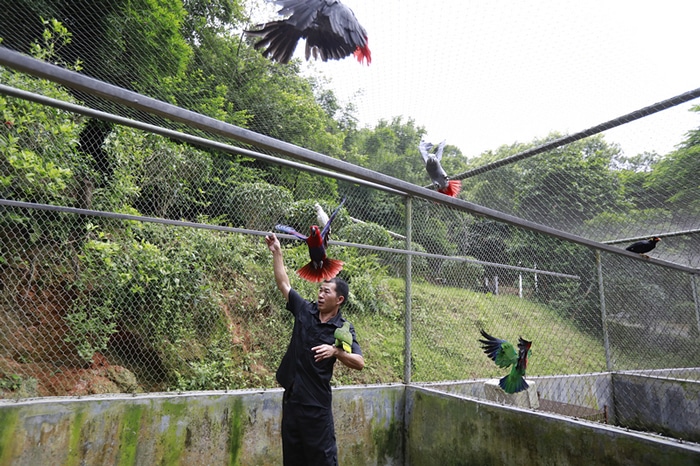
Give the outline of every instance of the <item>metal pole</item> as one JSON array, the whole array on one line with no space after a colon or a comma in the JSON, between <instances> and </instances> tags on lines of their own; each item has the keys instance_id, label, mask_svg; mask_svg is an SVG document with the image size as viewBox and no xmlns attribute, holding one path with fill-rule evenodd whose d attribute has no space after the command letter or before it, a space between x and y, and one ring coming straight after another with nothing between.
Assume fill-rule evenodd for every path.
<instances>
[{"instance_id":1,"label":"metal pole","mask_svg":"<svg viewBox=\"0 0 700 466\"><path fill-rule=\"evenodd\" d=\"M598 275L599 289L601 313L604 341L604 346L606 361L606 365L608 372L613 370L612 358L610 352L609 337L608 332L606 310L604 291L604 287L601 258L600 251L596 250L595 253Z\"/></svg>"},{"instance_id":2,"label":"metal pole","mask_svg":"<svg viewBox=\"0 0 700 466\"><path fill-rule=\"evenodd\" d=\"M411 196L432 201L470 213L593 248L689 273L698 273L695 269L653 258L646 258L618 247L611 246L491 209L457 198L453 198L432 190L377 172L266 136L141 94L136 93L22 54L0 46L0 65L41 78L141 111L208 132L249 144L349 176L387 187ZM628 121L700 97L700 88L624 116L619 119ZM609 121L585 132L586 136L612 127ZM557 140L556 145L562 145L571 142L568 137ZM497 163L511 163L513 158L506 158Z\"/></svg>"},{"instance_id":3,"label":"metal pole","mask_svg":"<svg viewBox=\"0 0 700 466\"><path fill-rule=\"evenodd\" d=\"M412 255L407 253L406 258L405 285L405 341L404 364L404 383L408 385L411 381L411 349L412 327L411 306L412 308ZM412 198L409 196L406 197L406 249L411 250L412 224Z\"/></svg>"},{"instance_id":4,"label":"metal pole","mask_svg":"<svg viewBox=\"0 0 700 466\"><path fill-rule=\"evenodd\" d=\"M519 298L522 299L523 295L523 286L522 273L520 273L519 276Z\"/></svg>"},{"instance_id":5,"label":"metal pole","mask_svg":"<svg viewBox=\"0 0 700 466\"><path fill-rule=\"evenodd\" d=\"M693 297L695 308L696 321L699 335L700 333L700 304L698 295L697 284L695 275L691 274L690 279L691 277L691 285Z\"/></svg>"}]
</instances>

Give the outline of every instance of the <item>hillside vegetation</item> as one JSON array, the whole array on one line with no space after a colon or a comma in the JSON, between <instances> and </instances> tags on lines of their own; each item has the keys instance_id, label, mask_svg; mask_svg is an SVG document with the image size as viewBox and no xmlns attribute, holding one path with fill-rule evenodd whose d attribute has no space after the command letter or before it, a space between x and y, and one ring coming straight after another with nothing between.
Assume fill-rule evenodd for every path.
<instances>
[{"instance_id":1,"label":"hillside vegetation","mask_svg":"<svg viewBox=\"0 0 700 466\"><path fill-rule=\"evenodd\" d=\"M44 210L0 206L0 389L19 396L100 393L119 391L275 387L274 372L288 342L291 322L273 282L269 255L260 237ZM84 17L83 2L70 1L29 7L24 3L0 19L1 32L22 26L27 33L3 38L3 44L42 59L213 117L265 135L419 185L428 184L418 145L427 131L410 117L396 116L359 129L351 104L341 105L320 77L302 77L298 63L283 66L271 62L230 31L245 24L242 3L233 1L231 10L213 8L205 18L192 12L207 2L166 1L167 16L151 1L118 1L91 21L71 22L72 31L53 17ZM333 240L403 249L407 211L403 196L242 156L214 151L17 98L0 96L0 198L17 201L269 232L279 222L304 231L315 221L315 202L330 213L345 196L347 201L333 224ZM478 328L514 342L519 335L534 341L530 374L581 373L605 369L595 259L590 249L432 203L413 200L412 249L435 255L412 259L412 375L416 381L475 378L500 374L478 348ZM627 159L600 134L550 151L546 159L534 158L464 180L462 198L512 215L600 238L640 220L648 229L688 224L698 215L697 174L700 131L695 130L670 155L644 154ZM616 360L638 368L639 360L668 368L693 363L697 352L685 351L694 323L692 296L677 291L685 276L608 259L605 280L611 307L629 334ZM346 314L356 325L368 364L360 374L339 370L335 383L395 382L403 378L403 329L405 260L402 255L335 246L331 255L346 262L342 275L354 290ZM498 274L504 289L518 279L515 271L434 256L456 256L515 267L519 265L564 273L579 279L563 279L540 274L535 292L522 299L483 293L485 280ZM1 83L71 103L86 103L111 112L114 107L47 81L0 67ZM543 139L503 146L467 160L456 146L446 145L443 164L448 173L461 173L536 146L561 135L555 132ZM662 341L640 356L637 351L652 324L680 330L677 347ZM309 259L305 244L284 240L290 273ZM676 247L666 241L665 251L692 259L696 239L690 236ZM293 279L304 296L314 298L316 287ZM138 55L131 52L131 43L145 45ZM155 37L166 38L167 49Z\"/></svg>"}]
</instances>

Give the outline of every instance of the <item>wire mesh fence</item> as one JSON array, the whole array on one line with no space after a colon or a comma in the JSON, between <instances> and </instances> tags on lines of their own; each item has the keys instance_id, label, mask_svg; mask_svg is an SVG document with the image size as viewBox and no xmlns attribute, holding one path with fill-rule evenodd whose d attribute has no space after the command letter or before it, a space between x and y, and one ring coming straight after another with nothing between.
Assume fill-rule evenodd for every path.
<instances>
[{"instance_id":1,"label":"wire mesh fence","mask_svg":"<svg viewBox=\"0 0 700 466\"><path fill-rule=\"evenodd\" d=\"M274 375L289 338L292 323L274 283L270 255L260 237L280 223L305 231L316 222L316 202L328 213L347 199L334 223L329 256L345 261L341 276L349 281L352 293L345 314L354 323L368 365L360 374L338 367L333 384L474 381L505 376L479 346L480 329L515 343L520 336L533 342L526 378L537 384L541 409L648 430L658 430L659 423L636 414L643 392L679 391L656 418L691 419L682 429L667 423L665 434L698 441L698 404L690 404L700 382L698 276L700 218L697 208L697 185L669 186L669 176L660 176L655 189L645 190L645 179L623 181L614 164L625 162L615 147L596 134L463 179L463 206L428 194L416 197L378 172L373 182L290 160L290 153L227 138L197 121L172 121L159 112L6 68L0 68L0 152L0 388L4 398L175 390L276 387ZM270 64L223 26L241 11L205 11L206 26L189 25L194 44L217 43L217 47L195 47L193 62L154 61L149 62L94 33L119 36L118 28L149 37L169 25L135 21L133 6L107 2L111 9L98 15L105 30L78 25L97 14L88 8L60 10L62 23L75 32L70 43L59 42L65 34L56 24L36 24L31 34L18 29L36 14L23 4L2 20L5 49L29 52L42 31L52 31L33 55L68 69L85 60L80 76L88 75L254 131L359 165L367 154L395 152L414 155L387 160L385 172L422 164L416 148L422 134L408 123L391 135L391 124L368 136L357 129L323 89L293 75L293 69ZM317 288L292 273L309 260L305 244L281 234L293 286L312 300ZM673 156L636 160L629 178L670 160L692 174L698 143L690 137ZM663 238L648 261L615 252L635 240L655 236ZM519 153L544 141L504 147L473 162L478 167ZM147 81L139 70L167 68L171 81ZM184 43L153 40L147 47L191 50ZM81 109L39 102L36 96L52 98ZM501 216L483 215L473 205L492 209ZM405 176L416 190L426 179ZM194 79L180 82L179 66ZM223 76L234 77L230 87L216 81ZM226 54L226 59L214 60L213 51Z\"/></svg>"}]
</instances>

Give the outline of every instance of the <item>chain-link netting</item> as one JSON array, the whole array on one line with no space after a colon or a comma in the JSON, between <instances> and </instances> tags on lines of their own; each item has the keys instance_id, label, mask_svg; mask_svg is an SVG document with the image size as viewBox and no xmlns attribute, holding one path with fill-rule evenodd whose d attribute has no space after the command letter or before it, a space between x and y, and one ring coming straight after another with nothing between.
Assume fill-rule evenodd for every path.
<instances>
[{"instance_id":1,"label":"chain-link netting","mask_svg":"<svg viewBox=\"0 0 700 466\"><path fill-rule=\"evenodd\" d=\"M328 214L347 198L334 223L329 256L345 261L341 276L349 281L352 293L344 314L354 323L368 366L360 373L337 366L335 385L362 383L480 381L506 374L486 357L478 341L481 329L515 344L520 336L533 342L526 378L536 384L540 409L646 430L697 440L699 412L691 402L700 378L699 308L700 218L697 180L700 140L691 132L671 154L644 153L629 159L599 133L462 179L461 199L544 226L527 229L439 201L423 199L314 167L294 166L288 156L228 138L184 118L175 122L155 110L0 67L0 167L0 388L4 398L148 391L275 387L274 373L289 340L291 321L273 281L270 255L261 237L280 222L304 232L317 221L316 202ZM425 130L400 117L363 130L320 78L302 78L298 62L284 67L265 60L239 32L252 23L250 10L234 2L161 2L155 11L148 2L68 2L20 2L3 9L0 32L6 47L184 108L419 185L428 183L417 146ZM442 162L450 174L465 174L562 136L555 133L545 140L509 145L467 160L454 145ZM567 240L552 229L621 248L650 237L662 238L646 262ZM280 233L293 286L310 299L317 288L293 274L308 261L308 250L302 242ZM8 94L10 87L85 108L78 110ZM635 410L647 395L660 412L646 417ZM667 420L690 419L682 429ZM183 138L181 133L201 137L202 144ZM486 397L482 389L471 388L468 394ZM118 118L153 125L153 130Z\"/></svg>"}]
</instances>

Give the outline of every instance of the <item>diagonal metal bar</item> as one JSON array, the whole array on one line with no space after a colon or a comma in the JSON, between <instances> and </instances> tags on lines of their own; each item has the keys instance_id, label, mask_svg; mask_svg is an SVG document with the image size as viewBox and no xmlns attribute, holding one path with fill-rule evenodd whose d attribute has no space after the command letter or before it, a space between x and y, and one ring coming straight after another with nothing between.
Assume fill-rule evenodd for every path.
<instances>
[{"instance_id":1,"label":"diagonal metal bar","mask_svg":"<svg viewBox=\"0 0 700 466\"><path fill-rule=\"evenodd\" d=\"M700 88L698 88L648 106L576 133L558 138L522 152L450 177L451 179L460 180L475 176L495 169L542 153L573 142L577 141L630 122L673 107L700 97Z\"/></svg>"},{"instance_id":2,"label":"diagonal metal bar","mask_svg":"<svg viewBox=\"0 0 700 466\"><path fill-rule=\"evenodd\" d=\"M407 195L449 206L457 210L499 221L504 223L568 241L597 250L603 251L690 273L698 273L697 269L657 259L646 259L620 248L608 245L459 199L446 196L442 194L384 174L340 160L285 142L149 97L145 96L16 52L0 46L0 65L52 81L67 87L94 95L125 106L156 115L208 132L249 144L346 175L391 188Z\"/></svg>"}]
</instances>

